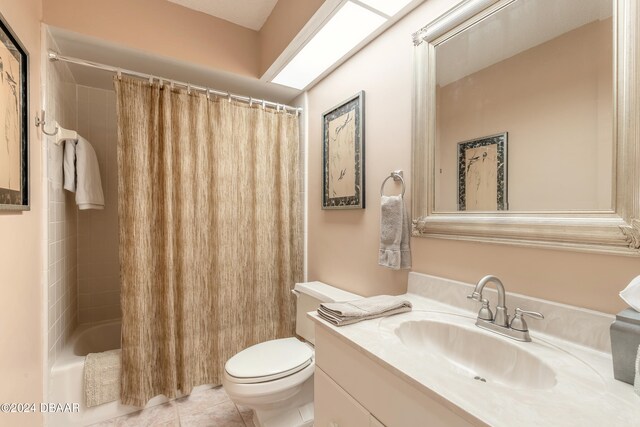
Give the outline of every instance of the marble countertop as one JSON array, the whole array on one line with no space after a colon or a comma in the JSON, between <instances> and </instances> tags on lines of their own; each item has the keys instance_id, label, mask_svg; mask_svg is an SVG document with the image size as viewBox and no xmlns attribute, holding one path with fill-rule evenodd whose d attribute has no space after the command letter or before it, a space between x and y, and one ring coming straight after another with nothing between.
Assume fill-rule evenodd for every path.
<instances>
[{"instance_id":1,"label":"marble countertop","mask_svg":"<svg viewBox=\"0 0 640 427\"><path fill-rule=\"evenodd\" d=\"M425 292L423 288L410 285L405 297L413 303L413 312L337 327L323 321L313 312L308 315L316 323L382 366L428 394L436 393L449 403L449 407L455 412L471 415L480 424L495 426L589 426L593 425L622 426L640 425L640 396L635 395L632 386L613 379L611 354L602 349L603 339L568 340L555 334L552 327L543 334L531 327L532 342L525 343L503 338L545 362L556 374L556 385L532 389L492 382L474 381L467 376L438 364L448 364L429 357L421 357L413 351L408 351L394 331L401 322L427 318L444 322L452 321L469 328L475 328L482 334L498 335L475 327L474 306L457 307L446 303L451 301L434 292ZM590 320L594 335L607 335L602 330L608 315L592 312L588 314L583 329L588 330ZM547 311L559 311L554 316L571 315L570 310L583 310L567 306L546 306ZM583 330L578 336L588 336ZM428 298L424 294L431 294L435 299ZM528 298L519 296L526 302Z\"/></svg>"}]
</instances>

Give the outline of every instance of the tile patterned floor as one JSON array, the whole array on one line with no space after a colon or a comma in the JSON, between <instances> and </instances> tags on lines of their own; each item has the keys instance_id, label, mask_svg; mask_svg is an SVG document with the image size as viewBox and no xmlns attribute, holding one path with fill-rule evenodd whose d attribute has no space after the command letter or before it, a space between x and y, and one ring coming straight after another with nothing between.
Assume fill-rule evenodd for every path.
<instances>
[{"instance_id":1,"label":"tile patterned floor","mask_svg":"<svg viewBox=\"0 0 640 427\"><path fill-rule=\"evenodd\" d=\"M160 405L137 412L92 425L91 427L254 427L253 418L253 412L249 409L235 404L231 401L222 387L198 391L188 396Z\"/></svg>"}]
</instances>

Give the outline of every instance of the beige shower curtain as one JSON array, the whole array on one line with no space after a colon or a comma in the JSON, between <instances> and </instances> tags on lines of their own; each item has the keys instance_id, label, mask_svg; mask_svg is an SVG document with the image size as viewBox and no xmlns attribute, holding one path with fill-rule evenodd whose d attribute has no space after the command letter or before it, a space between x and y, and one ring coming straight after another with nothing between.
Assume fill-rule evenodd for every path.
<instances>
[{"instance_id":1,"label":"beige shower curtain","mask_svg":"<svg viewBox=\"0 0 640 427\"><path fill-rule=\"evenodd\" d=\"M123 322L121 396L122 403L141 406L158 393L174 398L178 392L189 393L192 387L202 384L221 384L225 361L235 353L257 342L292 335L294 314L290 289L302 273L298 116L221 99L208 100L206 95L130 79L115 79L118 120L118 190Z\"/></svg>"}]
</instances>

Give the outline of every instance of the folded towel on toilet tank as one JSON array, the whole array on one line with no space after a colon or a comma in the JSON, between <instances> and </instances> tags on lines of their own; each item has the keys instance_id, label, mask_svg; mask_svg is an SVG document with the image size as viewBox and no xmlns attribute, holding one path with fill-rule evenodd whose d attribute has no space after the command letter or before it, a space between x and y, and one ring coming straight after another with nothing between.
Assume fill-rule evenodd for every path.
<instances>
[{"instance_id":1,"label":"folded towel on toilet tank","mask_svg":"<svg viewBox=\"0 0 640 427\"><path fill-rule=\"evenodd\" d=\"M375 318L388 316L411 311L412 305L410 301L397 296L381 295L372 297L360 299L352 301L328 303L322 303L317 311L319 316L323 319L337 326L341 326Z\"/></svg>"}]
</instances>

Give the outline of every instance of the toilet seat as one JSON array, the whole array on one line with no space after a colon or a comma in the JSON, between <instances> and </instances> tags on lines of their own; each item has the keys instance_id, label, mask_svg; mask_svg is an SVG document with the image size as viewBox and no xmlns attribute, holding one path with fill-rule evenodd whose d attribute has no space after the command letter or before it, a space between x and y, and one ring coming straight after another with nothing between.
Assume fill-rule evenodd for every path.
<instances>
[{"instance_id":1,"label":"toilet seat","mask_svg":"<svg viewBox=\"0 0 640 427\"><path fill-rule=\"evenodd\" d=\"M276 380L252 383L239 383L225 371L223 379L223 385L226 392L233 401L239 404L252 407L254 409L271 409L282 402L292 398L300 393L300 391L308 381L313 379L313 375L315 370L315 363L313 360L310 364L293 374Z\"/></svg>"},{"instance_id":2,"label":"toilet seat","mask_svg":"<svg viewBox=\"0 0 640 427\"><path fill-rule=\"evenodd\" d=\"M286 377L296 373L302 370L308 366L312 363L311 358L302 364L289 370L278 373L271 375L262 376L254 377L249 377L243 378L234 376L226 372L229 376L232 381L238 384L253 384L272 381Z\"/></svg>"},{"instance_id":3,"label":"toilet seat","mask_svg":"<svg viewBox=\"0 0 640 427\"><path fill-rule=\"evenodd\" d=\"M225 365L225 373L229 380L237 384L254 384L277 380L294 374L308 367L313 361L313 348L295 338L285 338L283 339L273 340L257 344L242 351L229 359Z\"/></svg>"}]
</instances>

